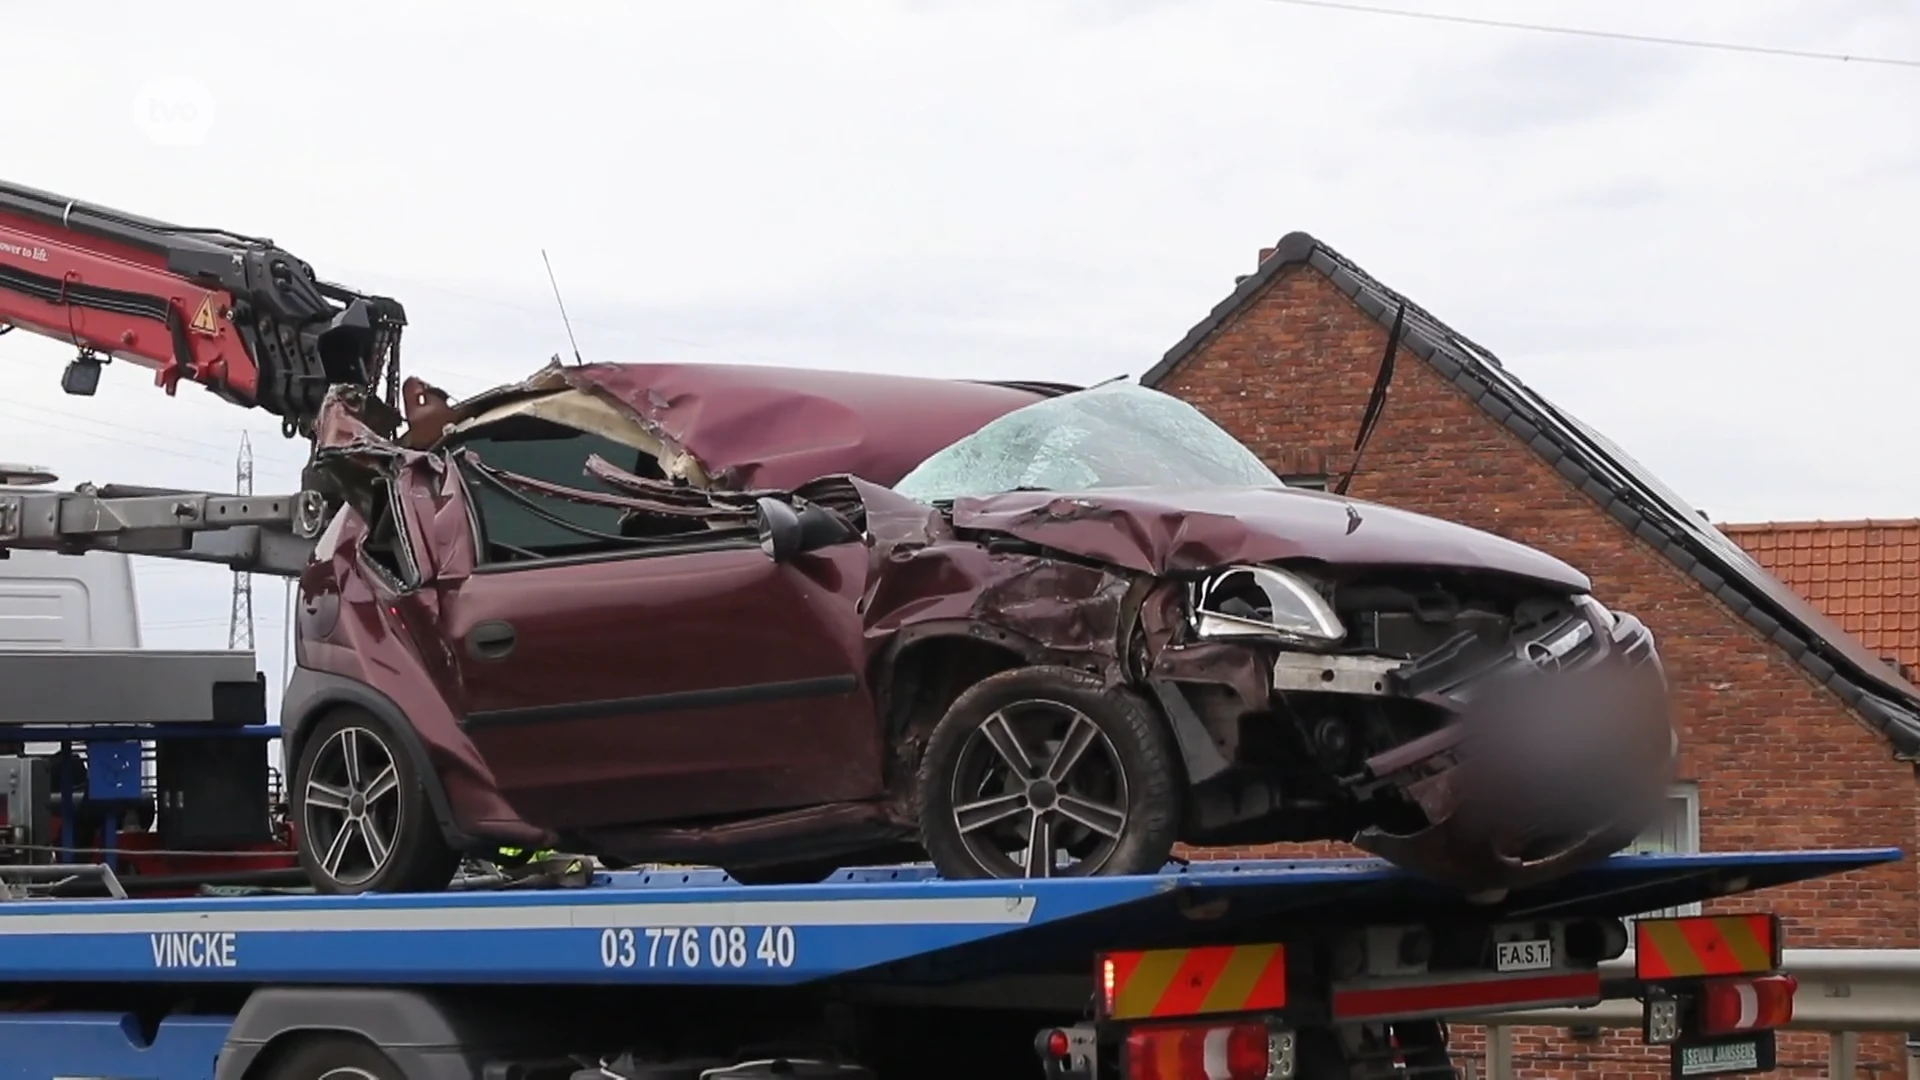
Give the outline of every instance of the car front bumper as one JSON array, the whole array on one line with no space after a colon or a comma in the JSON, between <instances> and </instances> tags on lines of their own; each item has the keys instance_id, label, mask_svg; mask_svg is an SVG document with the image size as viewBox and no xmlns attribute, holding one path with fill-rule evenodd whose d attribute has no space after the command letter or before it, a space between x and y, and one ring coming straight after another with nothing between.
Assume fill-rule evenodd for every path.
<instances>
[{"instance_id":1,"label":"car front bumper","mask_svg":"<svg viewBox=\"0 0 1920 1080\"><path fill-rule=\"evenodd\" d=\"M1436 709L1443 719L1435 730L1367 758L1357 793L1364 799L1391 789L1420 810L1426 825L1404 833L1371 826L1353 839L1357 846L1422 875L1472 890L1509 889L1556 877L1625 848L1659 818L1676 765L1678 742L1668 705L1666 680L1651 632L1637 619L1584 600L1571 618L1500 649L1461 640L1412 660L1288 653L1275 660L1275 692L1329 692L1414 700Z\"/></svg>"}]
</instances>

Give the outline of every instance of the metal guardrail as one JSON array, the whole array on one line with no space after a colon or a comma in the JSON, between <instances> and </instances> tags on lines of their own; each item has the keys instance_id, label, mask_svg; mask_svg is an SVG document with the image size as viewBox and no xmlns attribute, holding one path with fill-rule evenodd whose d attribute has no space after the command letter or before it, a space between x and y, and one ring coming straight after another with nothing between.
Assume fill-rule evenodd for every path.
<instances>
[{"instance_id":1,"label":"metal guardrail","mask_svg":"<svg viewBox=\"0 0 1920 1080\"><path fill-rule=\"evenodd\" d=\"M1799 979L1793 1020L1786 1029L1831 1033L1828 1077L1854 1077L1859 1032L1920 1032L1920 949L1787 949L1784 956L1784 970ZM1475 1017L1472 1022L1488 1026L1487 1080L1509 1080L1512 1075L1511 1028L1521 1026L1618 1029L1639 1027L1644 1019L1639 1001L1607 1001L1593 1007L1540 1009ZM1632 951L1601 966L1602 978L1630 978L1634 972L1634 956ZM1920 1046L1909 1039L1908 1080L1920 1080Z\"/></svg>"},{"instance_id":2,"label":"metal guardrail","mask_svg":"<svg viewBox=\"0 0 1920 1080\"><path fill-rule=\"evenodd\" d=\"M1832 1032L1887 1031L1920 1031L1920 950L1787 949L1783 969L1799 980L1793 1020L1788 1029ZM1641 1007L1637 1001L1610 1001L1591 1008L1554 1008L1502 1014L1483 1020L1490 1025L1592 1026L1607 1028L1636 1027L1642 1022ZM1601 965L1602 978L1632 978L1635 963L1631 949L1623 958Z\"/></svg>"}]
</instances>

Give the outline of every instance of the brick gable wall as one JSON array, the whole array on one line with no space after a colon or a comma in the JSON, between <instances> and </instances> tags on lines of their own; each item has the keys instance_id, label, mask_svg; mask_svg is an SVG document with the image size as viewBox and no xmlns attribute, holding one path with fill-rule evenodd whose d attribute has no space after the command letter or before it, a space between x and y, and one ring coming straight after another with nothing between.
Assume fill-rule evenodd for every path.
<instances>
[{"instance_id":1,"label":"brick gable wall","mask_svg":"<svg viewBox=\"0 0 1920 1080\"><path fill-rule=\"evenodd\" d=\"M1702 848L1732 850L1894 845L1911 851L1916 834L1914 773L1836 699L1677 570L1631 535L1419 359L1402 350L1385 412L1350 491L1354 496L1458 521L1549 551L1588 573L1602 602L1640 617L1656 632L1674 689L1683 743L1682 777L1700 785ZM1163 379L1160 388L1191 402L1288 475L1321 458L1334 474L1344 467L1387 340L1385 331L1314 269L1298 266L1283 273ZM1896 866L1767 892L1764 901L1786 915L1791 946L1920 947L1920 889L1912 866ZM1527 1030L1515 1043L1523 1077L1665 1077L1665 1056L1646 1055L1625 1036L1579 1042L1550 1031ZM1795 1034L1781 1040L1782 1076L1824 1075L1825 1039ZM1905 1072L1900 1036L1862 1039L1861 1066ZM1354 854L1335 845L1225 852L1229 855ZM1455 1040L1475 1054L1475 1032L1461 1031Z\"/></svg>"}]
</instances>

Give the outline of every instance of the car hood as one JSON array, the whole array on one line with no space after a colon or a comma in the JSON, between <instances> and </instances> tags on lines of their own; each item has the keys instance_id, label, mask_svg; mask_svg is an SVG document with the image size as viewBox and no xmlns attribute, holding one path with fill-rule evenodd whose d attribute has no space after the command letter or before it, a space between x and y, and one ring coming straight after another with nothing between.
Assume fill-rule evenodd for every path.
<instances>
[{"instance_id":1,"label":"car hood","mask_svg":"<svg viewBox=\"0 0 1920 1080\"><path fill-rule=\"evenodd\" d=\"M1591 587L1588 577L1551 555L1482 531L1430 517L1319 492L1285 488L1116 488L1076 494L1036 491L957 499L950 512L956 528L1004 533L1049 548L1152 574L1199 572L1234 564L1306 559L1346 566L1413 566L1501 573L1583 593Z\"/></svg>"}]
</instances>

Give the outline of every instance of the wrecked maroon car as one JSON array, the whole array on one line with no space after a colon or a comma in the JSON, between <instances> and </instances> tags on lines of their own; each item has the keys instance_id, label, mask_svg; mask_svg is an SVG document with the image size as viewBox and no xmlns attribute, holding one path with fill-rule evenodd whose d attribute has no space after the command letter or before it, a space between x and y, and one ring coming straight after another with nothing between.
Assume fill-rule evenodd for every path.
<instances>
[{"instance_id":1,"label":"wrecked maroon car","mask_svg":"<svg viewBox=\"0 0 1920 1080\"><path fill-rule=\"evenodd\" d=\"M744 882L816 881L842 866L925 856L948 878L1113 874L1157 871L1176 846L1347 839L1413 870L1470 888L1498 890L1575 868L1621 848L1651 821L1670 775L1675 742L1650 632L1592 599L1585 576L1544 553L1458 525L1283 483L1255 455L1184 402L1126 382L1085 389L720 365L552 365L528 381L456 403L410 380L404 415L341 390L323 412L310 479L341 504L301 582L296 659L283 714L302 863L323 892L443 888L463 855L557 845L618 866L662 862L719 865Z\"/></svg>"}]
</instances>

